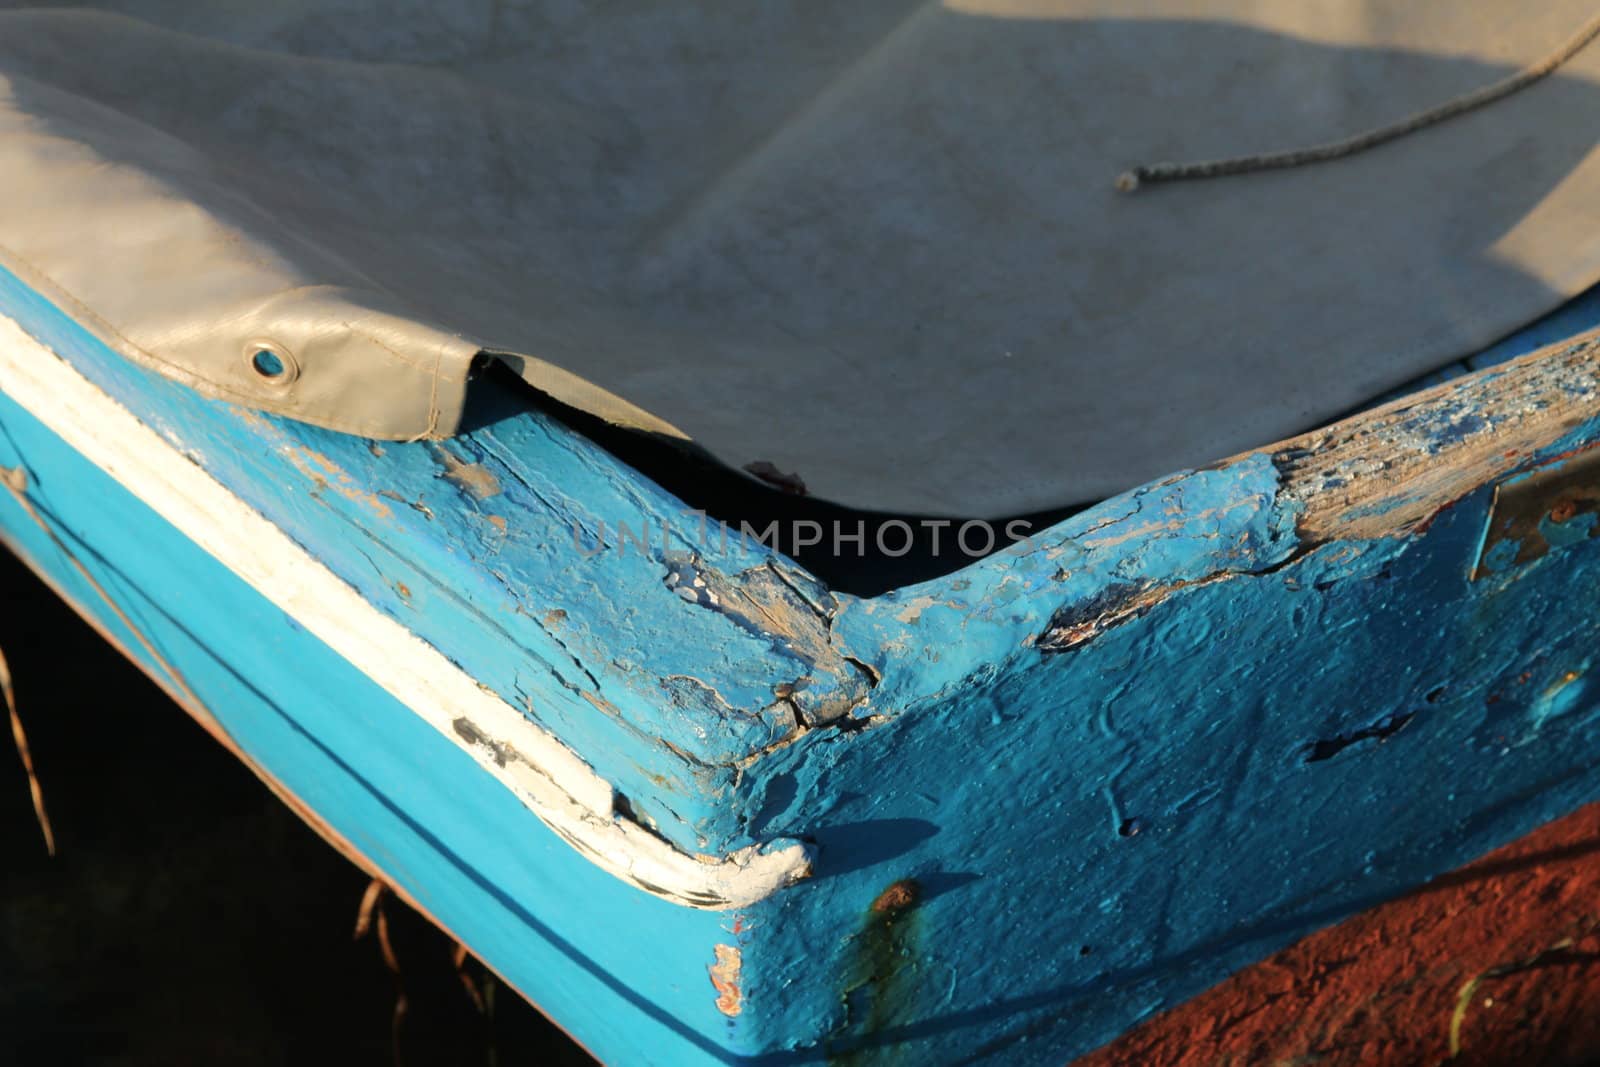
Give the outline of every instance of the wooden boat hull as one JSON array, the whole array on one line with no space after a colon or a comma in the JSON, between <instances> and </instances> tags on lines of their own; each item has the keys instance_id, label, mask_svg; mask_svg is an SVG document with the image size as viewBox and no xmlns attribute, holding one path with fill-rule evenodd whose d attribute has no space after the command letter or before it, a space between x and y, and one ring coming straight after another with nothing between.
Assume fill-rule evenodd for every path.
<instances>
[{"instance_id":1,"label":"wooden boat hull","mask_svg":"<svg viewBox=\"0 0 1600 1067\"><path fill-rule=\"evenodd\" d=\"M1535 523L1543 548L1484 553L1505 485L1577 470L1600 439L1593 341L1466 377L1321 435L1144 486L950 577L866 600L824 590L782 559L746 559L707 545L587 554L568 534L575 516L670 519L682 506L595 448L528 414L505 415L453 442L378 446L209 402L122 361L13 279L0 278L0 309L13 326L0 354L0 465L19 473L22 498L0 494L5 541L223 735L337 841L393 883L602 1058L614 1062L1061 1062L1105 1044L1271 954L1600 798L1600 706L1590 685L1600 553L1587 504ZM141 463L111 450L96 428L126 416L146 428ZM239 504L237 521L213 522L224 497Z\"/></svg>"}]
</instances>

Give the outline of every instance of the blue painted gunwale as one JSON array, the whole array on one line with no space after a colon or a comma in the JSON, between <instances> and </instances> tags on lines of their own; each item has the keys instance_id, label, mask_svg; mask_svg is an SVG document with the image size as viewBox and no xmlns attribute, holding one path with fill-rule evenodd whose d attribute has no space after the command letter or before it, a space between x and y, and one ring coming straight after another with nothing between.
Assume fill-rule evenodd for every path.
<instances>
[{"instance_id":1,"label":"blue painted gunwale","mask_svg":"<svg viewBox=\"0 0 1600 1067\"><path fill-rule=\"evenodd\" d=\"M817 876L738 915L744 1009L729 1041L774 1062L822 1060L1062 1062L1297 937L1446 870L1596 796L1594 697L1584 680L1598 632L1586 606L1600 579L1595 543L1579 541L1492 583L1467 582L1495 480L1598 441L1591 350L1486 373L1446 384L1450 402L1416 409L1387 447L1417 451L1451 474L1418 515L1413 482L1331 514L1327 502L1370 477L1360 465L1324 470L1289 451L1254 454L1151 484L1082 513L1034 541L946 578L865 601L824 592L782 559L786 581L829 616L827 645L871 667L878 680L851 714L856 729L796 729L783 684L851 693L851 679L817 669L815 648L683 599L666 581L681 562L615 549L591 558L573 551L568 522L636 516L681 523L679 504L588 444L525 412L446 444L370 445L207 402L124 364L33 295L0 289L0 305L407 625L572 745L676 844L709 851L784 835L818 842ZM1484 416L1514 385L1583 417L1498 464L1453 467L1459 449L1511 437ZM771 575L764 563L698 546L695 569L736 587ZM921 906L892 925L868 909L885 886L908 876L921 884ZM689 1000L711 1001L704 971L714 937L684 949ZM484 496L481 479L444 477L463 462L476 462L500 490ZM1342 455L1350 442L1306 440L1298 451ZM1331 758L1306 761L1318 741L1350 741ZM1040 650L1069 632L1089 636L1062 652ZM626 960L615 980L650 985ZM697 1045L678 1063L719 1054ZM565 1024L568 1005L544 1003Z\"/></svg>"},{"instance_id":2,"label":"blue painted gunwale","mask_svg":"<svg viewBox=\"0 0 1600 1067\"><path fill-rule=\"evenodd\" d=\"M90 378L386 612L402 622L489 688L582 754L662 836L687 851L720 853L754 842L728 821L721 801L744 759L794 732L794 711L774 694L815 673L812 659L725 616L693 610L667 584L659 531L672 531L672 547L711 575L755 571L762 588L772 585L765 555L688 541L700 520L599 448L500 394L480 390L472 417L491 426L444 442L375 443L236 408L164 381L119 358L63 312L0 268L0 308ZM614 535L617 520L656 532L650 556ZM600 541L600 523L607 524L607 550L585 557ZM773 558L801 582L799 568ZM796 618L797 630L816 619Z\"/></svg>"},{"instance_id":3,"label":"blue painted gunwale","mask_svg":"<svg viewBox=\"0 0 1600 1067\"><path fill-rule=\"evenodd\" d=\"M458 748L274 606L0 393L0 465L28 471L30 499L56 532L194 691L235 746L503 976L604 1060L668 1064L733 1060L738 1028L712 1007L706 973L716 943L735 943L726 915L681 907L645 894L597 868L533 816L520 800ZM0 540L61 591L158 681L171 681L10 494L0 494ZM152 774L182 773L181 766L152 770Z\"/></svg>"}]
</instances>

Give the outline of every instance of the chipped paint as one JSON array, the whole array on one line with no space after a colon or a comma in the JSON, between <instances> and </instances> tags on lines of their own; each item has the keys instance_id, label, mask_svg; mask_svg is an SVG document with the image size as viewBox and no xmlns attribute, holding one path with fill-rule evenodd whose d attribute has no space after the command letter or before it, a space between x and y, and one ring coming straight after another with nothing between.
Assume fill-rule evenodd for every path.
<instances>
[{"instance_id":1,"label":"chipped paint","mask_svg":"<svg viewBox=\"0 0 1600 1067\"><path fill-rule=\"evenodd\" d=\"M419 499L409 499L391 490L385 489L377 491L378 496L391 500L411 508L431 521L435 517L432 510L426 503Z\"/></svg>"},{"instance_id":2,"label":"chipped paint","mask_svg":"<svg viewBox=\"0 0 1600 1067\"><path fill-rule=\"evenodd\" d=\"M440 446L435 449L435 454L443 468L443 478L467 493L474 499L480 502L500 495L502 491L498 478L483 464L464 461L452 453L448 447Z\"/></svg>"},{"instance_id":3,"label":"chipped paint","mask_svg":"<svg viewBox=\"0 0 1600 1067\"><path fill-rule=\"evenodd\" d=\"M743 996L740 986L742 963L742 954L738 945L716 944L714 948L715 962L708 969L711 983L716 991L715 1005L718 1011L731 1018L739 1016L743 1009Z\"/></svg>"},{"instance_id":4,"label":"chipped paint","mask_svg":"<svg viewBox=\"0 0 1600 1067\"><path fill-rule=\"evenodd\" d=\"M924 611L936 606L958 606L945 602L941 602L930 596L917 596L909 599L901 605L895 616L898 621L908 624L914 624L920 619Z\"/></svg>"},{"instance_id":5,"label":"chipped paint","mask_svg":"<svg viewBox=\"0 0 1600 1067\"><path fill-rule=\"evenodd\" d=\"M332 460L316 451L290 444L284 446L284 454L298 471L311 481L318 490L331 490L348 500L361 504L379 517L387 519L392 517L392 511L378 493L363 489L355 485L352 478Z\"/></svg>"},{"instance_id":6,"label":"chipped paint","mask_svg":"<svg viewBox=\"0 0 1600 1067\"><path fill-rule=\"evenodd\" d=\"M747 632L772 643L810 669L808 673L773 686L776 699L793 707L800 722L809 727L832 724L864 704L877 681L877 673L855 660L835 639L832 623L840 607L833 595L796 571L772 561L727 577L690 559L670 568L665 583L684 601L722 615Z\"/></svg>"}]
</instances>

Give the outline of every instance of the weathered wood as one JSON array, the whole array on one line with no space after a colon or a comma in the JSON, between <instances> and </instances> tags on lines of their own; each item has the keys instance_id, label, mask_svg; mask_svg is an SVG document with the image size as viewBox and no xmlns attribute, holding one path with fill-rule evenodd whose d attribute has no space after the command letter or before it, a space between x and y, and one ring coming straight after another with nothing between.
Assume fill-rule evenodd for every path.
<instances>
[{"instance_id":1,"label":"weathered wood","mask_svg":"<svg viewBox=\"0 0 1600 1067\"><path fill-rule=\"evenodd\" d=\"M598 1007L546 991L577 973L584 992L708 1061L748 1053L801 1062L841 1055L1059 1063L1293 940L1449 869L1599 795L1600 724L1589 673L1599 638L1600 544L1581 538L1472 582L1496 484L1600 443L1590 339L1477 374L1299 440L1141 486L952 575L868 599L828 590L776 554L698 536L696 515L621 464L488 384L471 432L450 442L377 446L210 403L118 361L35 297L0 278L2 301L38 335L387 614L582 756L624 799L619 811L687 853L712 854L797 837L816 846L815 877L707 926L665 920L647 895L581 883L582 903L553 896L580 856L505 816L487 773L439 734L390 724L391 704L335 686L338 663L291 672L247 652L248 671L274 678L273 716L304 686L320 694L293 722L326 748L309 753L215 663L190 651L231 731L267 730L251 749L316 767L295 788L424 898L432 880L453 887L429 906L590 1041L603 1025ZM117 523L138 510L119 498L108 522L68 458L43 491L63 505L57 517L177 646L244 620L286 642L292 626L203 601L210 568L151 598L181 559L182 540L137 523L129 544ZM662 923L672 939L665 971L642 966L585 925L599 906L628 917L628 938ZM438 830L387 815L360 782L386 797L413 796ZM30 429L23 451L51 450L49 437Z\"/></svg>"},{"instance_id":2,"label":"weathered wood","mask_svg":"<svg viewBox=\"0 0 1600 1067\"><path fill-rule=\"evenodd\" d=\"M1487 371L1447 382L1322 430L1286 441L1272 448L1285 477L1284 495L1303 507L1296 523L1303 539L1368 538L1401 532L1477 487L1527 464L1527 457L1568 433L1592 413L1600 386L1600 334L1593 333Z\"/></svg>"}]
</instances>

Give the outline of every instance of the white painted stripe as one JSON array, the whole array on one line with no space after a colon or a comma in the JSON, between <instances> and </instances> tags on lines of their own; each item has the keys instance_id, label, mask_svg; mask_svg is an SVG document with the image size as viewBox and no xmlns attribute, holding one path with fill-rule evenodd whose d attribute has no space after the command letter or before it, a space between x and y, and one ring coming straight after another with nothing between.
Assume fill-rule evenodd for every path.
<instances>
[{"instance_id":1,"label":"white painted stripe","mask_svg":"<svg viewBox=\"0 0 1600 1067\"><path fill-rule=\"evenodd\" d=\"M798 842L764 853L750 847L720 858L685 854L612 810L613 789L569 748L530 721L393 618L383 613L284 533L13 320L0 315L0 388L74 448L430 725L516 793L536 816L596 864L653 894L686 905L721 909L747 906L809 873L809 851ZM479 744L460 737L452 724L465 717L485 736ZM501 760L506 754L505 745L520 758Z\"/></svg>"}]
</instances>

